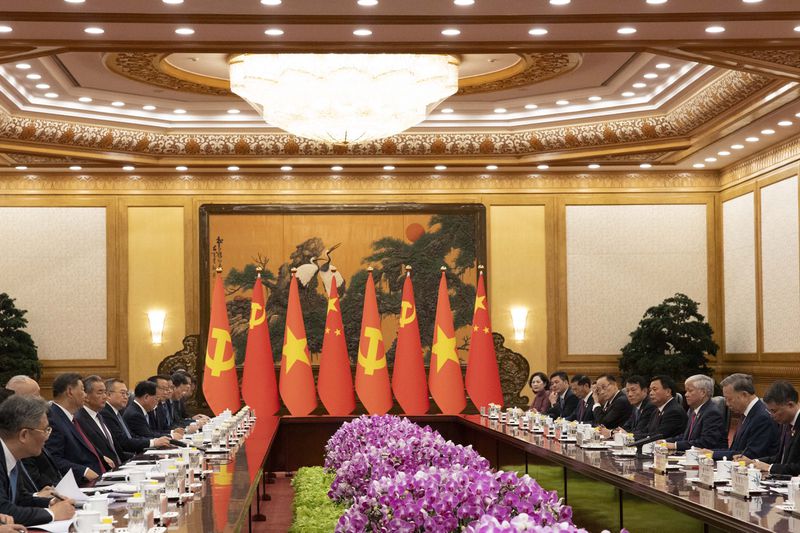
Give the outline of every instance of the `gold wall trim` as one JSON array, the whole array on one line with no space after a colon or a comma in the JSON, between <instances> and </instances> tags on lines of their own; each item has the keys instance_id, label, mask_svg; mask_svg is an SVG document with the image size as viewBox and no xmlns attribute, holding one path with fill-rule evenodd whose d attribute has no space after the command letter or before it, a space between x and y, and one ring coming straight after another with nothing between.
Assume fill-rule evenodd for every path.
<instances>
[{"instance_id":1,"label":"gold wall trim","mask_svg":"<svg viewBox=\"0 0 800 533\"><path fill-rule=\"evenodd\" d=\"M767 148L745 159L723 168L720 174L720 187L724 190L779 169L784 166L800 161L800 133L784 141Z\"/></svg>"}]
</instances>

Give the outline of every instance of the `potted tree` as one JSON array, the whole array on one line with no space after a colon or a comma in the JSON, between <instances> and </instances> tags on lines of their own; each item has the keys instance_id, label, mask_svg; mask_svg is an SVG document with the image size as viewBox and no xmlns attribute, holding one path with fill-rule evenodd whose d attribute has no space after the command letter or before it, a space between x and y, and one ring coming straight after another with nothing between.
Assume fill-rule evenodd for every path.
<instances>
[{"instance_id":1,"label":"potted tree","mask_svg":"<svg viewBox=\"0 0 800 533\"><path fill-rule=\"evenodd\" d=\"M41 366L37 354L37 348L31 336L24 330L28 322L24 317L27 311L16 307L12 298L7 293L0 293L0 386L6 383L8 379L16 375L27 375L38 380L40 376Z\"/></svg>"}]
</instances>

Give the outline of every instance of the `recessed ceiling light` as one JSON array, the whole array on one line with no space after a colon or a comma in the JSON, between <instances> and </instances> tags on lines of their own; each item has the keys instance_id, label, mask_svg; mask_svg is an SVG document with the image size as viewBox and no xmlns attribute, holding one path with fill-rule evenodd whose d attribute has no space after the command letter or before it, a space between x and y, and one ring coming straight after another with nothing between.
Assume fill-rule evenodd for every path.
<instances>
[{"instance_id":1,"label":"recessed ceiling light","mask_svg":"<svg viewBox=\"0 0 800 533\"><path fill-rule=\"evenodd\" d=\"M43 90L50 89L50 85L45 83L36 84L35 88Z\"/></svg>"},{"instance_id":2,"label":"recessed ceiling light","mask_svg":"<svg viewBox=\"0 0 800 533\"><path fill-rule=\"evenodd\" d=\"M775 130L771 129L765 129L761 131L761 134L766 135L771 135L775 134Z\"/></svg>"},{"instance_id":3,"label":"recessed ceiling light","mask_svg":"<svg viewBox=\"0 0 800 533\"><path fill-rule=\"evenodd\" d=\"M69 3L80 4L78 3L83 3L86 1L84 0L65 0L65 2Z\"/></svg>"},{"instance_id":4,"label":"recessed ceiling light","mask_svg":"<svg viewBox=\"0 0 800 533\"><path fill-rule=\"evenodd\" d=\"M602 99L602 97L598 96L591 96L587 99L590 101L594 102L601 101Z\"/></svg>"},{"instance_id":5,"label":"recessed ceiling light","mask_svg":"<svg viewBox=\"0 0 800 533\"><path fill-rule=\"evenodd\" d=\"M693 164L693 167L696 168L700 169L705 167L705 164L703 163L697 163Z\"/></svg>"},{"instance_id":6,"label":"recessed ceiling light","mask_svg":"<svg viewBox=\"0 0 800 533\"><path fill-rule=\"evenodd\" d=\"M705 29L705 33L710 33L714 34L721 33L725 31L725 28L721 26L710 26Z\"/></svg>"},{"instance_id":7,"label":"recessed ceiling light","mask_svg":"<svg viewBox=\"0 0 800 533\"><path fill-rule=\"evenodd\" d=\"M92 98L83 96L85 97L81 97L78 99L80 102L87 103L92 102L93 100Z\"/></svg>"},{"instance_id":8,"label":"recessed ceiling light","mask_svg":"<svg viewBox=\"0 0 800 533\"><path fill-rule=\"evenodd\" d=\"M0 33L8 33L12 31L14 30L9 26L4 25L0 25Z\"/></svg>"},{"instance_id":9,"label":"recessed ceiling light","mask_svg":"<svg viewBox=\"0 0 800 533\"><path fill-rule=\"evenodd\" d=\"M34 73L33 73L26 75L26 78L32 80L37 80L41 79L41 75Z\"/></svg>"},{"instance_id":10,"label":"recessed ceiling light","mask_svg":"<svg viewBox=\"0 0 800 533\"><path fill-rule=\"evenodd\" d=\"M378 4L378 0L357 0L357 4L361 6L374 6Z\"/></svg>"},{"instance_id":11,"label":"recessed ceiling light","mask_svg":"<svg viewBox=\"0 0 800 533\"><path fill-rule=\"evenodd\" d=\"M545 170L549 169L549 165L545 164L539 164L538 166L537 164L537 169L541 170Z\"/></svg>"},{"instance_id":12,"label":"recessed ceiling light","mask_svg":"<svg viewBox=\"0 0 800 533\"><path fill-rule=\"evenodd\" d=\"M227 112L229 114L239 114L240 112L240 110L238 109L228 109Z\"/></svg>"},{"instance_id":13,"label":"recessed ceiling light","mask_svg":"<svg viewBox=\"0 0 800 533\"><path fill-rule=\"evenodd\" d=\"M655 69L656 68L661 70L668 69L672 66L668 63L659 63L655 65Z\"/></svg>"},{"instance_id":14,"label":"recessed ceiling light","mask_svg":"<svg viewBox=\"0 0 800 533\"><path fill-rule=\"evenodd\" d=\"M646 0L647 5L648 4L655 5L665 4L668 0Z\"/></svg>"},{"instance_id":15,"label":"recessed ceiling light","mask_svg":"<svg viewBox=\"0 0 800 533\"><path fill-rule=\"evenodd\" d=\"M474 4L476 0L453 0L454 5L461 6L469 6Z\"/></svg>"},{"instance_id":16,"label":"recessed ceiling light","mask_svg":"<svg viewBox=\"0 0 800 533\"><path fill-rule=\"evenodd\" d=\"M130 165L127 165L122 167L122 169L125 171L134 171L135 169L135 167Z\"/></svg>"},{"instance_id":17,"label":"recessed ceiling light","mask_svg":"<svg viewBox=\"0 0 800 533\"><path fill-rule=\"evenodd\" d=\"M442 171L447 170L447 166L443 165L437 165L433 168L438 171Z\"/></svg>"},{"instance_id":18,"label":"recessed ceiling light","mask_svg":"<svg viewBox=\"0 0 800 533\"><path fill-rule=\"evenodd\" d=\"M15 167L16 170L27 170L28 168L28 167L24 165L20 165Z\"/></svg>"},{"instance_id":19,"label":"recessed ceiling light","mask_svg":"<svg viewBox=\"0 0 800 533\"><path fill-rule=\"evenodd\" d=\"M49 92L44 94L44 96L48 98L58 98L59 94L53 92Z\"/></svg>"},{"instance_id":20,"label":"recessed ceiling light","mask_svg":"<svg viewBox=\"0 0 800 533\"><path fill-rule=\"evenodd\" d=\"M759 138L754 136L750 136L745 139L746 142L754 143L759 141L760 140Z\"/></svg>"},{"instance_id":21,"label":"recessed ceiling light","mask_svg":"<svg viewBox=\"0 0 800 533\"><path fill-rule=\"evenodd\" d=\"M793 122L788 120L785 120L778 122L778 126L784 127L788 127L793 125Z\"/></svg>"},{"instance_id":22,"label":"recessed ceiling light","mask_svg":"<svg viewBox=\"0 0 800 533\"><path fill-rule=\"evenodd\" d=\"M731 145L731 148L735 150L740 150L744 148L744 145L740 144L735 144Z\"/></svg>"},{"instance_id":23,"label":"recessed ceiling light","mask_svg":"<svg viewBox=\"0 0 800 533\"><path fill-rule=\"evenodd\" d=\"M763 0L742 0L744 4L745 3L759 3Z\"/></svg>"},{"instance_id":24,"label":"recessed ceiling light","mask_svg":"<svg viewBox=\"0 0 800 533\"><path fill-rule=\"evenodd\" d=\"M719 151L717 155L720 156L728 156L732 153L726 150L722 150L724 151Z\"/></svg>"},{"instance_id":25,"label":"recessed ceiling light","mask_svg":"<svg viewBox=\"0 0 800 533\"><path fill-rule=\"evenodd\" d=\"M712 163L717 161L717 158L713 157L708 157L704 159L706 163L707 162Z\"/></svg>"},{"instance_id":26,"label":"recessed ceiling light","mask_svg":"<svg viewBox=\"0 0 800 533\"><path fill-rule=\"evenodd\" d=\"M146 105L142 107L142 109L147 111L151 111L156 109L156 106L150 105Z\"/></svg>"},{"instance_id":27,"label":"recessed ceiling light","mask_svg":"<svg viewBox=\"0 0 800 533\"><path fill-rule=\"evenodd\" d=\"M536 36L542 36L548 34L548 30L544 28L533 28L528 31L529 35Z\"/></svg>"},{"instance_id":28,"label":"recessed ceiling light","mask_svg":"<svg viewBox=\"0 0 800 533\"><path fill-rule=\"evenodd\" d=\"M648 169L652 167L653 166L649 163L642 163L641 165L640 163L640 168L644 169Z\"/></svg>"},{"instance_id":29,"label":"recessed ceiling light","mask_svg":"<svg viewBox=\"0 0 800 533\"><path fill-rule=\"evenodd\" d=\"M570 4L571 0L549 0L549 3L552 5L566 5Z\"/></svg>"},{"instance_id":30,"label":"recessed ceiling light","mask_svg":"<svg viewBox=\"0 0 800 533\"><path fill-rule=\"evenodd\" d=\"M184 109L175 109L174 112L174 114L186 114L186 110Z\"/></svg>"},{"instance_id":31,"label":"recessed ceiling light","mask_svg":"<svg viewBox=\"0 0 800 533\"><path fill-rule=\"evenodd\" d=\"M31 68L31 65L26 63L18 63L17 65L16 63L16 68L23 70L27 70Z\"/></svg>"},{"instance_id":32,"label":"recessed ceiling light","mask_svg":"<svg viewBox=\"0 0 800 533\"><path fill-rule=\"evenodd\" d=\"M526 104L524 107L524 108L529 110L533 110L538 108L538 105L534 104Z\"/></svg>"},{"instance_id":33,"label":"recessed ceiling light","mask_svg":"<svg viewBox=\"0 0 800 533\"><path fill-rule=\"evenodd\" d=\"M599 166L601 165L597 164L592 163L594 164L589 164L588 167L590 169L597 169L601 167Z\"/></svg>"},{"instance_id":34,"label":"recessed ceiling light","mask_svg":"<svg viewBox=\"0 0 800 533\"><path fill-rule=\"evenodd\" d=\"M796 32L800 32L800 26L796 26L795 28L794 26L794 31Z\"/></svg>"},{"instance_id":35,"label":"recessed ceiling light","mask_svg":"<svg viewBox=\"0 0 800 533\"><path fill-rule=\"evenodd\" d=\"M626 91L620 94L622 95L622 96L627 98L635 96L635 93L630 91Z\"/></svg>"},{"instance_id":36,"label":"recessed ceiling light","mask_svg":"<svg viewBox=\"0 0 800 533\"><path fill-rule=\"evenodd\" d=\"M383 165L383 170L387 171L391 171L395 170L395 166L393 165L385 165L384 167Z\"/></svg>"},{"instance_id":37,"label":"recessed ceiling light","mask_svg":"<svg viewBox=\"0 0 800 533\"><path fill-rule=\"evenodd\" d=\"M184 0L162 0L163 3L168 4L182 4Z\"/></svg>"},{"instance_id":38,"label":"recessed ceiling light","mask_svg":"<svg viewBox=\"0 0 800 533\"><path fill-rule=\"evenodd\" d=\"M658 78L658 74L656 73L646 73L642 76L646 79L654 79Z\"/></svg>"},{"instance_id":39,"label":"recessed ceiling light","mask_svg":"<svg viewBox=\"0 0 800 533\"><path fill-rule=\"evenodd\" d=\"M74 165L69 167L69 170L75 171L79 171L82 170L82 167L77 165Z\"/></svg>"},{"instance_id":40,"label":"recessed ceiling light","mask_svg":"<svg viewBox=\"0 0 800 533\"><path fill-rule=\"evenodd\" d=\"M191 28L186 27L183 27L175 29L175 33L179 35L193 35L195 32L195 30Z\"/></svg>"},{"instance_id":41,"label":"recessed ceiling light","mask_svg":"<svg viewBox=\"0 0 800 533\"><path fill-rule=\"evenodd\" d=\"M637 30L635 28L631 27L622 27L617 30L617 33L623 35L628 35L635 34Z\"/></svg>"},{"instance_id":42,"label":"recessed ceiling light","mask_svg":"<svg viewBox=\"0 0 800 533\"><path fill-rule=\"evenodd\" d=\"M174 168L178 171L187 171L188 169L188 167L186 166L180 165L182 166L177 166Z\"/></svg>"},{"instance_id":43,"label":"recessed ceiling light","mask_svg":"<svg viewBox=\"0 0 800 533\"><path fill-rule=\"evenodd\" d=\"M461 31L455 28L447 28L443 30L442 29L441 34L444 36L456 36L460 35Z\"/></svg>"},{"instance_id":44,"label":"recessed ceiling light","mask_svg":"<svg viewBox=\"0 0 800 533\"><path fill-rule=\"evenodd\" d=\"M485 166L486 170L493 171L498 169L498 166L496 165L490 165L492 164Z\"/></svg>"},{"instance_id":45,"label":"recessed ceiling light","mask_svg":"<svg viewBox=\"0 0 800 533\"><path fill-rule=\"evenodd\" d=\"M97 27L88 27L84 29L84 33L95 35L103 34L104 33L104 29Z\"/></svg>"},{"instance_id":46,"label":"recessed ceiling light","mask_svg":"<svg viewBox=\"0 0 800 533\"><path fill-rule=\"evenodd\" d=\"M353 35L363 37L372 35L372 31L368 29L364 28L360 28L353 31Z\"/></svg>"},{"instance_id":47,"label":"recessed ceiling light","mask_svg":"<svg viewBox=\"0 0 800 533\"><path fill-rule=\"evenodd\" d=\"M261 4L269 6L274 6L282 4L282 0L261 0Z\"/></svg>"},{"instance_id":48,"label":"recessed ceiling light","mask_svg":"<svg viewBox=\"0 0 800 533\"><path fill-rule=\"evenodd\" d=\"M265 35L270 36L279 36L284 35L284 31L278 28L270 28L264 31Z\"/></svg>"},{"instance_id":49,"label":"recessed ceiling light","mask_svg":"<svg viewBox=\"0 0 800 533\"><path fill-rule=\"evenodd\" d=\"M280 167L280 170L286 172L293 170L293 167L288 165L284 165Z\"/></svg>"},{"instance_id":50,"label":"recessed ceiling light","mask_svg":"<svg viewBox=\"0 0 800 533\"><path fill-rule=\"evenodd\" d=\"M230 165L232 166L228 166L227 169L229 171L239 171L240 169L240 167L235 165Z\"/></svg>"},{"instance_id":51,"label":"recessed ceiling light","mask_svg":"<svg viewBox=\"0 0 800 533\"><path fill-rule=\"evenodd\" d=\"M440 112L446 114L450 114L454 112L455 111L451 108L444 108L440 110Z\"/></svg>"},{"instance_id":52,"label":"recessed ceiling light","mask_svg":"<svg viewBox=\"0 0 800 533\"><path fill-rule=\"evenodd\" d=\"M507 109L505 108L499 107L494 109L494 113L502 114L507 112Z\"/></svg>"},{"instance_id":53,"label":"recessed ceiling light","mask_svg":"<svg viewBox=\"0 0 800 533\"><path fill-rule=\"evenodd\" d=\"M643 88L647 87L647 84L642 82L637 82L632 85L633 88Z\"/></svg>"},{"instance_id":54,"label":"recessed ceiling light","mask_svg":"<svg viewBox=\"0 0 800 533\"><path fill-rule=\"evenodd\" d=\"M125 106L125 103L121 101L113 101L111 104L112 106L117 107L121 107Z\"/></svg>"},{"instance_id":55,"label":"recessed ceiling light","mask_svg":"<svg viewBox=\"0 0 800 533\"><path fill-rule=\"evenodd\" d=\"M343 170L343 167L340 165L335 165L330 167L331 171L338 172Z\"/></svg>"},{"instance_id":56,"label":"recessed ceiling light","mask_svg":"<svg viewBox=\"0 0 800 533\"><path fill-rule=\"evenodd\" d=\"M556 104L562 106L569 105L570 102L567 100L562 99L557 101L556 100Z\"/></svg>"}]
</instances>

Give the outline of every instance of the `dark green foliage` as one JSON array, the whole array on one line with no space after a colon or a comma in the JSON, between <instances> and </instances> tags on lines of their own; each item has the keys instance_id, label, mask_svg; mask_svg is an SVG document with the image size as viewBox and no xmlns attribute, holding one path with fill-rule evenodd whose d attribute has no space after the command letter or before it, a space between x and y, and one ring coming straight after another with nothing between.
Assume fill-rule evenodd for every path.
<instances>
[{"instance_id":1,"label":"dark green foliage","mask_svg":"<svg viewBox=\"0 0 800 533\"><path fill-rule=\"evenodd\" d=\"M649 377L659 374L670 375L678 384L682 384L687 377L696 374L712 375L712 371L707 364L707 355L715 356L719 346L714 342L712 329L699 312L697 303L684 294L677 293L673 297L665 299L662 303L647 310L639 324L638 328L630 334L631 340L622 350L619 366L623 376L638 375Z\"/></svg>"},{"instance_id":2,"label":"dark green foliage","mask_svg":"<svg viewBox=\"0 0 800 533\"><path fill-rule=\"evenodd\" d=\"M29 334L24 330L28 322L24 317L27 311L17 308L14 304L15 300L5 293L0 293L0 385L4 384L12 377L16 375L26 375L38 380L40 376L41 366L37 354L37 347Z\"/></svg>"}]
</instances>

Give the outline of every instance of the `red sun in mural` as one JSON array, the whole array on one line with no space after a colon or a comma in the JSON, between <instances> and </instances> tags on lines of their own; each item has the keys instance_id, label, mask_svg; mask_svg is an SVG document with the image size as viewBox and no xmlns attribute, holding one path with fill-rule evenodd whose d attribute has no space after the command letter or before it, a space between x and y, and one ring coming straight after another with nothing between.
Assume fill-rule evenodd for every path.
<instances>
[{"instance_id":1,"label":"red sun in mural","mask_svg":"<svg viewBox=\"0 0 800 533\"><path fill-rule=\"evenodd\" d=\"M421 224L417 223L412 223L407 226L405 230L405 234L407 239L411 242L415 242L425 233L425 229Z\"/></svg>"}]
</instances>

